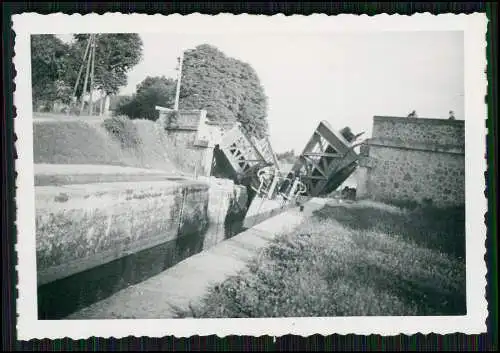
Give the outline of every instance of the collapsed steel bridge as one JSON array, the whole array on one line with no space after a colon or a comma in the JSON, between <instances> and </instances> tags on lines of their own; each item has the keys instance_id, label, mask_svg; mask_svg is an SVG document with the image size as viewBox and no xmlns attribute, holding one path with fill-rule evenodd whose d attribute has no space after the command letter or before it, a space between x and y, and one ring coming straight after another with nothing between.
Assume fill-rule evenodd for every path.
<instances>
[{"instance_id":1,"label":"collapsed steel bridge","mask_svg":"<svg viewBox=\"0 0 500 353\"><path fill-rule=\"evenodd\" d=\"M321 121L298 159L293 166L291 171L294 175L299 177L306 186L308 195L313 196L319 196L328 194L336 190L356 169L359 155L354 151L356 138L362 134L356 135L352 134L349 128L345 128L339 132L333 130L327 121Z\"/></svg>"},{"instance_id":2,"label":"collapsed steel bridge","mask_svg":"<svg viewBox=\"0 0 500 353\"><path fill-rule=\"evenodd\" d=\"M256 196L261 198L272 199L279 197L286 203L300 195L315 197L326 195L336 190L356 169L359 155L353 150L357 145L356 140L362 134L354 135L348 127L336 132L326 121L321 121L289 172L285 175L279 168L278 162L268 138L258 139L244 130L239 123L223 134L221 142L214 151L214 161L212 167L212 175L232 179L239 184L245 185L250 192L249 203Z\"/></svg>"}]
</instances>

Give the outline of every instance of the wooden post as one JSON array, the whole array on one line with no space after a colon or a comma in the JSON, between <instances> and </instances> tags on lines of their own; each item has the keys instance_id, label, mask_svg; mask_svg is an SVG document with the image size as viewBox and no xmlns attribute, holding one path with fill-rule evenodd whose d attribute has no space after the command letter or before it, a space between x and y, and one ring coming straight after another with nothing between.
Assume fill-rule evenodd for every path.
<instances>
[{"instance_id":1,"label":"wooden post","mask_svg":"<svg viewBox=\"0 0 500 353\"><path fill-rule=\"evenodd\" d=\"M87 60L87 54L89 53L89 49L91 44L90 36L89 38L84 55L82 59L82 64L80 67L75 84L73 92L72 97L71 107L69 108L73 107L73 100L76 96L76 92L78 87L85 62L86 58Z\"/></svg>"},{"instance_id":2,"label":"wooden post","mask_svg":"<svg viewBox=\"0 0 500 353\"><path fill-rule=\"evenodd\" d=\"M182 71L183 58L184 54L182 51L181 53L179 65L179 70L177 83L176 94L174 109L176 112L179 108L180 88L181 83Z\"/></svg>"},{"instance_id":3,"label":"wooden post","mask_svg":"<svg viewBox=\"0 0 500 353\"><path fill-rule=\"evenodd\" d=\"M85 76L84 85L82 93L82 100L81 104L80 115L83 111L84 107L84 95L86 91L87 87L88 78L90 66L91 59L90 61L90 56L89 54L89 59L87 62L87 64ZM94 41L93 40L93 34L91 34L90 37L90 42Z\"/></svg>"},{"instance_id":4,"label":"wooden post","mask_svg":"<svg viewBox=\"0 0 500 353\"><path fill-rule=\"evenodd\" d=\"M89 97L89 115L93 117L93 101L94 81L94 75L95 61L95 57L96 43L97 35L93 35L93 41L91 51L91 58L90 56L91 64L90 82Z\"/></svg>"}]
</instances>

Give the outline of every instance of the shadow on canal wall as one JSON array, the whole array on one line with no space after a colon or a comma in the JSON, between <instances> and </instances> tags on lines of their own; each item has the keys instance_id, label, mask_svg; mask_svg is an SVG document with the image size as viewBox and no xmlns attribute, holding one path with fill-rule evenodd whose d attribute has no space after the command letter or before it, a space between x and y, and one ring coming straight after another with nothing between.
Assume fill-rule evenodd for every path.
<instances>
[{"instance_id":1,"label":"shadow on canal wall","mask_svg":"<svg viewBox=\"0 0 500 353\"><path fill-rule=\"evenodd\" d=\"M126 287L140 282L165 270L183 260L239 233L246 213L247 191L228 180L206 178L202 180L150 180L146 182L114 182L90 184L36 187L37 226L38 319L60 319L95 302L103 299Z\"/></svg>"}]
</instances>

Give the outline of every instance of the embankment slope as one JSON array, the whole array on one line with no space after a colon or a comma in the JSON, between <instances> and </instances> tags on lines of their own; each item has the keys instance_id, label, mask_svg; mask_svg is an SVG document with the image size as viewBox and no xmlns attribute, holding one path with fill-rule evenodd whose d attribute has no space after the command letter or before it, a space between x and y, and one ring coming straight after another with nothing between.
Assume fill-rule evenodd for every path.
<instances>
[{"instance_id":1,"label":"embankment slope","mask_svg":"<svg viewBox=\"0 0 500 353\"><path fill-rule=\"evenodd\" d=\"M158 125L151 121L143 120L130 121L130 125L133 129L134 138L137 143L129 146L124 145L104 128L102 119L87 119L70 117L66 120L58 119L41 118L35 115L33 124L34 142L34 164L78 164L101 165L111 165L161 170L173 173L178 171L169 158L169 153L176 153L170 150L166 135Z\"/></svg>"}]
</instances>

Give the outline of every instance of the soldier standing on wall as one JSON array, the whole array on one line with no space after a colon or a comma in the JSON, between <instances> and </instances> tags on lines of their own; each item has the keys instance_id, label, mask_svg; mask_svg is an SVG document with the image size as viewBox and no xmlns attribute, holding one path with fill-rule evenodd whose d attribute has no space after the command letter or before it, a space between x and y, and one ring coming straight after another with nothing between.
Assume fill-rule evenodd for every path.
<instances>
[{"instance_id":1,"label":"soldier standing on wall","mask_svg":"<svg viewBox=\"0 0 500 353\"><path fill-rule=\"evenodd\" d=\"M343 190L342 188L341 194L341 198L344 199L348 199L349 193L350 188L347 186L345 186Z\"/></svg>"},{"instance_id":2,"label":"soldier standing on wall","mask_svg":"<svg viewBox=\"0 0 500 353\"><path fill-rule=\"evenodd\" d=\"M408 116L408 118L416 118L418 117L416 112L414 109Z\"/></svg>"}]
</instances>

